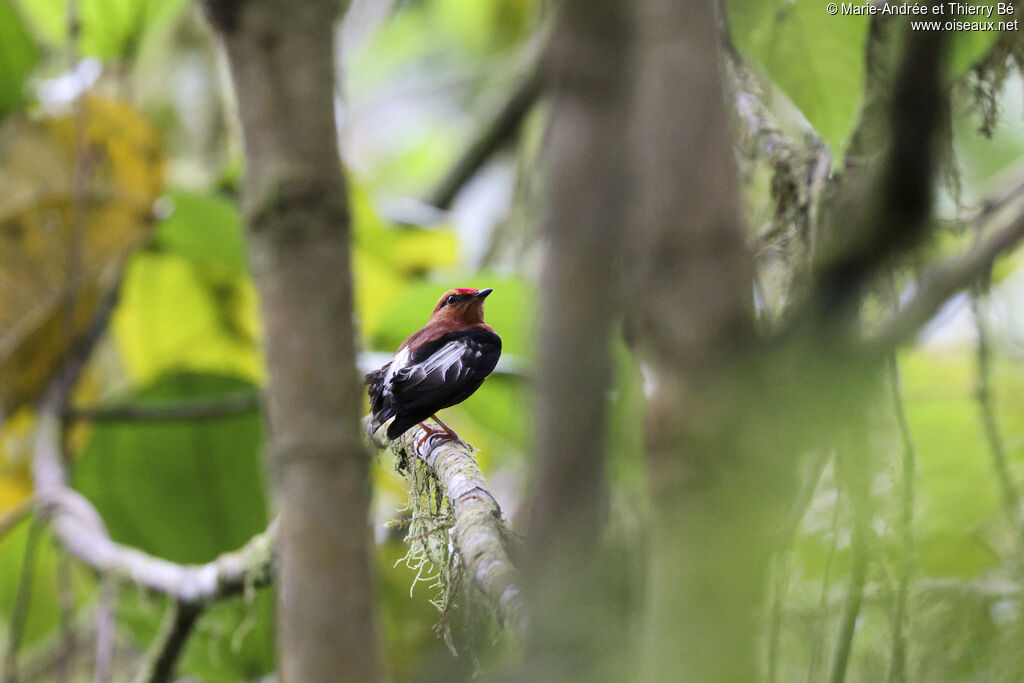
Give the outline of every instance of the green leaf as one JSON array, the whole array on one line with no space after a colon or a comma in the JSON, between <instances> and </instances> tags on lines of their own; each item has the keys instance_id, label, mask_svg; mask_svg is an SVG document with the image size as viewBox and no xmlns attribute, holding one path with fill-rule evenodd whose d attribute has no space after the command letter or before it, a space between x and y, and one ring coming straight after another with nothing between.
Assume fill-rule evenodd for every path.
<instances>
[{"instance_id":1,"label":"green leaf","mask_svg":"<svg viewBox=\"0 0 1024 683\"><path fill-rule=\"evenodd\" d=\"M220 553L240 547L268 523L261 464L262 428L258 414L211 420L162 422L114 422L96 424L75 469L75 486L92 500L105 520L113 538L177 562L199 563L211 560ZM143 404L162 403L255 390L253 385L234 378L193 373L179 373L166 376L125 400Z\"/></svg>"},{"instance_id":2,"label":"green leaf","mask_svg":"<svg viewBox=\"0 0 1024 683\"><path fill-rule=\"evenodd\" d=\"M918 565L923 574L934 577L958 577L971 578L998 564L1000 560L999 556L989 544L974 534L936 534L920 539L917 544Z\"/></svg>"},{"instance_id":3,"label":"green leaf","mask_svg":"<svg viewBox=\"0 0 1024 683\"><path fill-rule=\"evenodd\" d=\"M462 424L461 416L466 416L476 424L469 426L465 437L479 449L486 450L488 438L497 435L505 441L521 450L527 446L529 438L529 429L533 415L529 407L533 405L527 394L529 388L522 378L497 375L491 375L471 397L451 410L459 416L451 419L451 424L457 432ZM491 433L476 439L469 438L477 427L483 427ZM441 418L448 421L448 417Z\"/></svg>"},{"instance_id":4,"label":"green leaf","mask_svg":"<svg viewBox=\"0 0 1024 683\"><path fill-rule=\"evenodd\" d=\"M154 239L155 244L158 248L181 256L204 268L232 276L244 276L247 271L246 256L241 217L234 203L216 195L183 191L170 191L167 196L173 204L173 213L157 227Z\"/></svg>"},{"instance_id":5,"label":"green leaf","mask_svg":"<svg viewBox=\"0 0 1024 683\"><path fill-rule=\"evenodd\" d=\"M143 43L158 31L171 27L188 5L187 0L76 0L80 24L78 48L81 54L109 58L131 57L137 55ZM69 0L21 0L21 8L43 37L56 46L66 45L68 38L67 20Z\"/></svg>"},{"instance_id":6,"label":"green leaf","mask_svg":"<svg viewBox=\"0 0 1024 683\"><path fill-rule=\"evenodd\" d=\"M919 562L924 573L939 576L971 576L997 563L999 554L989 544L1006 537L1001 531L1007 529L1008 521L1005 515L998 476L982 424L979 405L975 397L976 366L970 349L952 353L916 352L907 354L901 361L906 412L918 455L918 506L916 524L920 535ZM1020 479L1023 452L1021 437L1024 433L1024 418L1018 408L1024 397L1024 376L1017 364L998 358L992 373L993 402L999 427L1006 444L1009 475L1015 482Z\"/></svg>"},{"instance_id":7,"label":"green leaf","mask_svg":"<svg viewBox=\"0 0 1024 683\"><path fill-rule=\"evenodd\" d=\"M136 383L146 383L167 372L184 369L202 372L235 375L257 383L262 379L264 371L261 353L256 343L257 327L256 296L248 277L211 280L195 262L177 253L148 251L135 254L125 273L120 303L112 321L118 351Z\"/></svg>"},{"instance_id":8,"label":"green leaf","mask_svg":"<svg viewBox=\"0 0 1024 683\"><path fill-rule=\"evenodd\" d=\"M968 73L972 66L988 54L1000 35L998 31L951 31L951 41L949 62L947 66L947 80L951 82L959 79ZM959 17L946 14L935 18L943 20L955 20L968 22L977 19L985 20L984 15L977 16L963 16ZM993 7L992 19L997 19L994 2L976 2L972 3L961 3L981 7Z\"/></svg>"},{"instance_id":9,"label":"green leaf","mask_svg":"<svg viewBox=\"0 0 1024 683\"><path fill-rule=\"evenodd\" d=\"M74 485L96 505L114 539L177 562L202 563L241 546L267 526L268 514L261 463L262 429L258 414L199 421L97 423L74 469ZM210 680L230 681L259 677L272 669L272 600L265 591L250 604L240 598L219 605L203 616L183 662L183 670ZM136 403L161 403L254 390L252 385L234 378L188 373L168 375L127 399ZM120 610L141 645L147 645L163 618L164 604L128 593Z\"/></svg>"},{"instance_id":10,"label":"green leaf","mask_svg":"<svg viewBox=\"0 0 1024 683\"><path fill-rule=\"evenodd\" d=\"M977 406L972 397L972 367L966 354L959 357L920 353L909 355L901 362L907 417L920 459L920 503L919 526L923 535L965 535L997 512L999 501L997 483L985 444Z\"/></svg>"},{"instance_id":11,"label":"green leaf","mask_svg":"<svg viewBox=\"0 0 1024 683\"><path fill-rule=\"evenodd\" d=\"M0 0L0 115L9 112L19 106L25 99L24 83L38 61L38 52L34 43L23 25L20 17L8 0Z\"/></svg>"},{"instance_id":12,"label":"green leaf","mask_svg":"<svg viewBox=\"0 0 1024 683\"><path fill-rule=\"evenodd\" d=\"M739 50L758 64L799 109L825 142L829 144L836 159L840 157L858 115L865 81L865 51L868 33L869 16L830 16L822 3L812 0L735 0L728 5L728 18L733 40Z\"/></svg>"}]
</instances>

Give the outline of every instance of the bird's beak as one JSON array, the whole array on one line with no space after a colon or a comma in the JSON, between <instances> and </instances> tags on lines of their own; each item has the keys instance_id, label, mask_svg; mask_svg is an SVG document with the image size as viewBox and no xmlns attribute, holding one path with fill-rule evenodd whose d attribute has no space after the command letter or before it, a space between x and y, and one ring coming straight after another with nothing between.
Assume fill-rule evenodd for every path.
<instances>
[{"instance_id":1,"label":"bird's beak","mask_svg":"<svg viewBox=\"0 0 1024 683\"><path fill-rule=\"evenodd\" d=\"M493 290L492 288L488 288L481 290L474 294L472 298L482 300L486 298Z\"/></svg>"}]
</instances>

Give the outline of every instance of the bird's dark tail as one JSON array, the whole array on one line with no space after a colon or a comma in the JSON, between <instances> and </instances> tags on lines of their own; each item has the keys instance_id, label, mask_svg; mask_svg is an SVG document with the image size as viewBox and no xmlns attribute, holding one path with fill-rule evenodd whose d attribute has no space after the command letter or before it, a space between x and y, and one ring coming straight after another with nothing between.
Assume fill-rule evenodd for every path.
<instances>
[{"instance_id":1,"label":"bird's dark tail","mask_svg":"<svg viewBox=\"0 0 1024 683\"><path fill-rule=\"evenodd\" d=\"M364 382L368 387L368 393L370 398L371 418L367 425L368 434L372 437L383 424L394 415L395 411L384 391L384 382L390 363L364 376Z\"/></svg>"}]
</instances>

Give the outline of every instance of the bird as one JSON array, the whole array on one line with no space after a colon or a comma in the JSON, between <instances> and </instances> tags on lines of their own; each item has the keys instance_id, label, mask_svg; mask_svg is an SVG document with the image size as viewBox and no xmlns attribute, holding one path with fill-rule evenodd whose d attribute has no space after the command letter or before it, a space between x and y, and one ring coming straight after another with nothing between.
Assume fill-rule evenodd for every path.
<instances>
[{"instance_id":1,"label":"bird","mask_svg":"<svg viewBox=\"0 0 1024 683\"><path fill-rule=\"evenodd\" d=\"M497 333L484 322L484 301L493 289L454 288L445 292L438 301L426 325L403 341L391 362L367 374L364 379L370 399L371 415L367 428L371 438L389 419L394 418L386 432L388 438L393 441L415 425L422 424L426 432L419 443L440 433L458 441L458 435L436 416L436 412L462 402L475 392L495 367L501 354L502 342ZM442 429L437 431L425 421L432 418Z\"/></svg>"}]
</instances>

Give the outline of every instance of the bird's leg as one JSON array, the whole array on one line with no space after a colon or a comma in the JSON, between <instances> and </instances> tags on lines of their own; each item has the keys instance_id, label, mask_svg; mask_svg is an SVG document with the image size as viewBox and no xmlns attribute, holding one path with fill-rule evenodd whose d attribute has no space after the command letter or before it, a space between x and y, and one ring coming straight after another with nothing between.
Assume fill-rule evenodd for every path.
<instances>
[{"instance_id":1,"label":"bird's leg","mask_svg":"<svg viewBox=\"0 0 1024 683\"><path fill-rule=\"evenodd\" d=\"M444 429L439 430L429 425L429 421L419 423L425 432L424 436L418 441L418 446L422 451L423 444L433 437L444 434L453 440L459 440L458 434L436 416L432 414L431 418Z\"/></svg>"},{"instance_id":2,"label":"bird's leg","mask_svg":"<svg viewBox=\"0 0 1024 683\"><path fill-rule=\"evenodd\" d=\"M435 435L439 432L430 426L427 421L419 422L419 426L423 428L424 432L424 436L419 440L417 444L418 450L422 450L424 442L431 437Z\"/></svg>"},{"instance_id":3,"label":"bird's leg","mask_svg":"<svg viewBox=\"0 0 1024 683\"><path fill-rule=\"evenodd\" d=\"M438 423L453 440L459 440L459 435L447 425L435 414L431 416L434 421Z\"/></svg>"}]
</instances>

